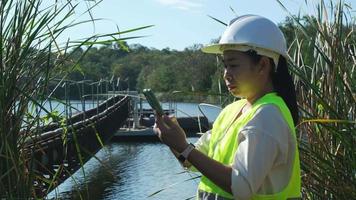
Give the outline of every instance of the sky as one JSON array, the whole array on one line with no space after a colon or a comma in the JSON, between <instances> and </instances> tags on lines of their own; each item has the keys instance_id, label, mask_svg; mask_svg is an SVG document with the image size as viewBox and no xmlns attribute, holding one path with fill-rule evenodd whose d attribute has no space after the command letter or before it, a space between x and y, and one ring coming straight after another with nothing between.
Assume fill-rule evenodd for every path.
<instances>
[{"instance_id":1,"label":"sky","mask_svg":"<svg viewBox=\"0 0 356 200\"><path fill-rule=\"evenodd\" d=\"M63 34L60 38L61 41L65 41L69 38L73 40L89 36L93 34L116 32L118 28L122 31L148 25L155 25L152 27L122 36L144 36L146 37L126 41L130 44L138 43L151 48L162 49L167 47L171 49L182 50L195 44L201 44L205 45L210 43L212 39L218 38L224 30L225 26L208 17L209 15L227 23L237 15L252 14L260 15L268 18L277 24L281 22L289 15L279 4L276 0L103 0L99 5L94 8L92 12L95 18L102 18L103 20L97 21L94 26L90 23L73 28ZM292 14L305 13L309 13L313 10L313 6L309 3L306 7L304 0L280 0ZM85 4L82 4L78 7L77 16L85 10ZM352 7L356 6L356 0L349 0L348 2ZM78 18L79 21L88 18L88 15L84 15ZM317 0L309 0L309 2L317 2ZM231 8L235 11L234 13Z\"/></svg>"}]
</instances>

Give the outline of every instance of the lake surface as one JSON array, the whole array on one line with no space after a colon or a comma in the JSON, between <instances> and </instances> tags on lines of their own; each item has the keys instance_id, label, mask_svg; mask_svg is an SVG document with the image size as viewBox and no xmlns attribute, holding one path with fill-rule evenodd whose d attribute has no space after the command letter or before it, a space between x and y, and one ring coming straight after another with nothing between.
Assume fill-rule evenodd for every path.
<instances>
[{"instance_id":1,"label":"lake surface","mask_svg":"<svg viewBox=\"0 0 356 200\"><path fill-rule=\"evenodd\" d=\"M215 106L200 105L200 111L197 103L183 103L180 102L176 103L162 103L162 108L165 109L174 108L176 111L176 117L185 117L203 115L202 111L210 121L214 121L216 117L220 110ZM78 100L70 101L70 106L66 106L62 103L55 101L45 102L44 106L49 112L56 111L61 115L70 114L74 115L74 114L82 111L91 109L97 107L100 103L99 101L95 101L87 100L83 103ZM145 109L151 108L148 103L144 102L142 104L142 108ZM43 116L47 114L44 110L40 110L40 115ZM35 113L35 110L31 111Z\"/></svg>"},{"instance_id":2,"label":"lake surface","mask_svg":"<svg viewBox=\"0 0 356 200\"><path fill-rule=\"evenodd\" d=\"M192 179L200 174L185 171L170 151L168 147L158 142L112 142L108 144L96 154L97 159L93 158L86 163L83 170L79 170L71 177L49 194L48 198L75 199L93 199L97 200L122 199L158 199L162 200L187 199L194 198L199 181L199 179ZM177 103L177 116L194 116L201 115L198 108L197 104L185 103ZM214 120L219 110L215 108L205 107L203 109L208 118ZM187 138L190 142L194 142L199 138ZM163 103L163 108L168 105ZM157 195L149 196L157 192ZM147 103L144 107L148 107Z\"/></svg>"},{"instance_id":3,"label":"lake surface","mask_svg":"<svg viewBox=\"0 0 356 200\"><path fill-rule=\"evenodd\" d=\"M199 175L197 173L186 173L166 146L158 142L115 142L107 145L96 154L100 162L93 158L86 163L84 169L86 177L82 171L77 171L72 178L68 179L49 195L49 199L54 197L68 199L80 199L80 194L85 199L160 199L164 200L183 199L187 199L195 196L196 191L199 179L187 180ZM163 189L165 190L151 197L150 195ZM196 138L190 138L191 143L198 139Z\"/></svg>"}]
</instances>

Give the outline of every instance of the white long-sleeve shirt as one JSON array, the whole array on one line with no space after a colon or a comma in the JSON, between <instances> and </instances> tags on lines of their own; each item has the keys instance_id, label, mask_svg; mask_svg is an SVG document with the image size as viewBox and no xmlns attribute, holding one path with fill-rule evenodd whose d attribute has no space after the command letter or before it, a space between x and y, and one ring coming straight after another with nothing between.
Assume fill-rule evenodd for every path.
<instances>
[{"instance_id":1,"label":"white long-sleeve shirt","mask_svg":"<svg viewBox=\"0 0 356 200\"><path fill-rule=\"evenodd\" d=\"M260 107L256 112L254 117L242 129L238 135L238 140L239 145L235 154L234 161L232 165L231 188L234 199L242 200L251 198L253 194L270 194L279 192L284 189L287 185L291 176L295 150L295 140L288 125L278 107L268 104ZM209 146L210 137L210 133L206 132L195 144L198 150L207 155ZM221 199L212 194L201 194L203 199Z\"/></svg>"}]
</instances>

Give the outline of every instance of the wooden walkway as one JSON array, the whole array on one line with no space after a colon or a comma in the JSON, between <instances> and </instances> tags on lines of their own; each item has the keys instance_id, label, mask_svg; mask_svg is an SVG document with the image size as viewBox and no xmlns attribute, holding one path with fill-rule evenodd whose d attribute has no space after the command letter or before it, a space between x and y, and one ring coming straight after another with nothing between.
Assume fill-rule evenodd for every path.
<instances>
[{"instance_id":1,"label":"wooden walkway","mask_svg":"<svg viewBox=\"0 0 356 200\"><path fill-rule=\"evenodd\" d=\"M50 191L66 180L97 152L113 135L122 125L127 119L129 112L130 97L115 96L100 104L99 107L80 113L68 119L65 126L54 124L35 130L32 138L29 138L26 142L25 155L28 155L28 170L35 171L35 176L33 180L36 190L34 194L35 198L41 198Z\"/></svg>"}]
</instances>

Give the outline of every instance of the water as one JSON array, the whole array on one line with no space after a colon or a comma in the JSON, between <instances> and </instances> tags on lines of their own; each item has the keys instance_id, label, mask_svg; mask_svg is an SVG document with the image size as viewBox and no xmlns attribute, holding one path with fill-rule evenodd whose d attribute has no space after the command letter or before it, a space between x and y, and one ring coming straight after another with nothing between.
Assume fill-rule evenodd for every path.
<instances>
[{"instance_id":1,"label":"water","mask_svg":"<svg viewBox=\"0 0 356 200\"><path fill-rule=\"evenodd\" d=\"M107 145L96 154L100 162L93 158L86 163L84 169L86 175L85 179L81 170L76 172L72 178L67 180L48 196L53 199L54 197L68 199L80 199L79 192L83 199L150 199L165 199L169 200L176 199L186 199L194 196L196 191L199 179L184 181L198 175L195 173L182 173L184 170L166 146L158 142L144 143L132 142L120 143L111 143ZM151 197L148 196L163 189L163 191ZM193 142L198 138L194 138L189 140ZM89 198L86 191L89 191Z\"/></svg>"},{"instance_id":2,"label":"water","mask_svg":"<svg viewBox=\"0 0 356 200\"><path fill-rule=\"evenodd\" d=\"M181 103L179 101L176 105L177 117L185 117L198 116L198 115L202 116L203 114L207 117L210 122L214 121L216 117L220 110L213 106L200 105L201 112L199 109L198 104L194 103ZM102 102L96 101L86 100L84 106L81 101L77 100L70 100L71 107L67 106L67 108L64 104L57 101L51 101L44 104L44 108L46 108L49 112L56 111L61 115L70 114L74 115L76 113L84 110L88 110L96 107ZM145 110L146 109L150 108L149 104L143 101L142 106ZM169 103L162 103L162 109L169 109ZM47 114L44 110L39 110L40 116L44 116ZM36 109L33 109L32 113L36 113Z\"/></svg>"},{"instance_id":3,"label":"water","mask_svg":"<svg viewBox=\"0 0 356 200\"><path fill-rule=\"evenodd\" d=\"M68 115L72 114L73 115L84 110L88 110L94 108L95 108L103 101L98 101L86 100L85 103L81 103L83 102L79 100L71 100L69 105L66 106L64 103L66 102L61 102L52 100L46 102L42 104L45 109L49 112L53 112L54 111L58 112L59 115L65 115L67 111ZM34 114L39 112L39 116L44 116L48 114L45 110L41 109L36 110L36 106L35 108L31 103L29 106L30 113Z\"/></svg>"},{"instance_id":4,"label":"water","mask_svg":"<svg viewBox=\"0 0 356 200\"><path fill-rule=\"evenodd\" d=\"M199 175L195 173L186 173L179 163L170 151L168 147L158 142L114 142L108 144L96 154L97 159L93 158L86 163L83 170L79 170L71 177L49 194L48 198L75 199L93 199L97 200L120 199L157 199L161 200L188 199L195 196L196 190L200 179L188 180ZM196 116L201 114L196 104L186 103L177 103L177 116ZM214 108L204 107L203 110L210 120L215 118L219 110ZM191 142L195 142L198 138L187 138ZM150 195L164 189L151 197ZM168 105L163 104L163 108Z\"/></svg>"},{"instance_id":5,"label":"water","mask_svg":"<svg viewBox=\"0 0 356 200\"><path fill-rule=\"evenodd\" d=\"M201 112L199 109L198 104L194 103L177 103L177 117L197 116L200 115L200 116L204 114L208 119L209 121L213 122L216 118L218 114L220 111L221 110L214 106L200 105ZM163 104L163 109L168 108L167 104Z\"/></svg>"}]
</instances>

